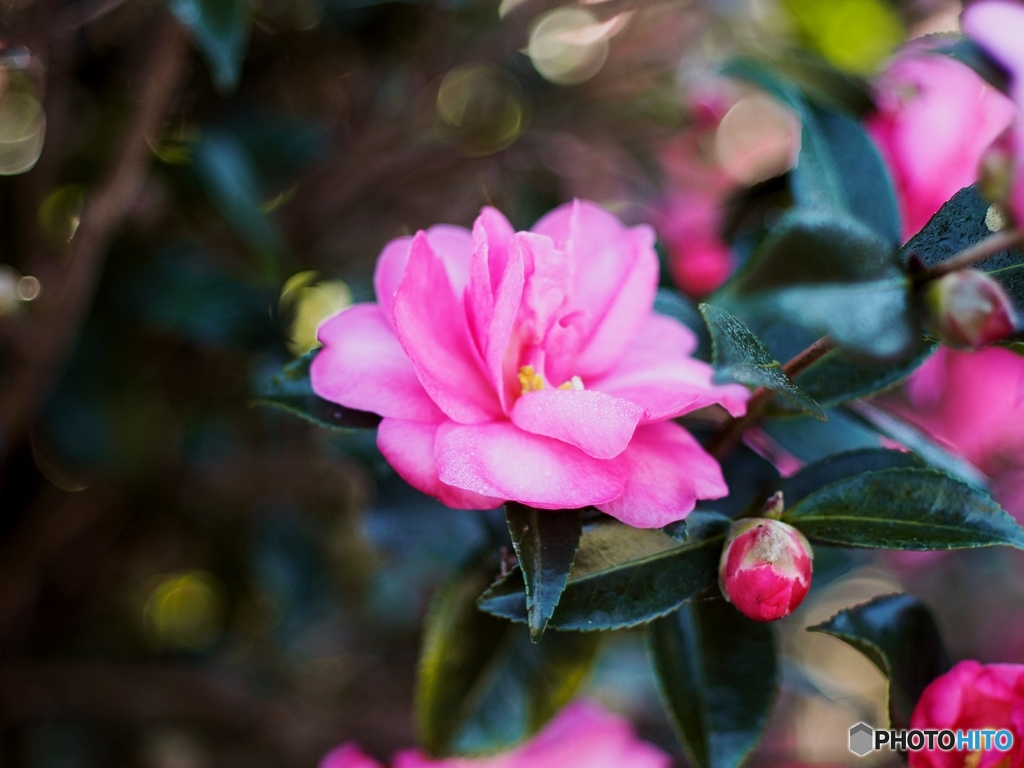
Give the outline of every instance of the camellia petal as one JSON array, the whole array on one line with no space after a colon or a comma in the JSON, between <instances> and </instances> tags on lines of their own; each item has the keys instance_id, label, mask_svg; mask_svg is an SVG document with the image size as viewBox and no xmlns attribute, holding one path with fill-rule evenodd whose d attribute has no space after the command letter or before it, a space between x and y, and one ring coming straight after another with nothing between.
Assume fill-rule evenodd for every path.
<instances>
[{"instance_id":1,"label":"camellia petal","mask_svg":"<svg viewBox=\"0 0 1024 768\"><path fill-rule=\"evenodd\" d=\"M502 505L503 499L484 496L467 490L447 485L440 480L434 456L434 442L440 425L386 418L381 423L378 430L377 445L381 452L402 478L415 488L438 499L448 506L459 509L491 509Z\"/></svg>"},{"instance_id":2,"label":"camellia petal","mask_svg":"<svg viewBox=\"0 0 1024 768\"><path fill-rule=\"evenodd\" d=\"M606 712L595 704L583 700L569 704L533 738L512 750L489 756L432 758L415 749L403 750L394 756L391 768L670 768L672 762L669 756L656 747L637 738L630 723L621 717ZM350 743L334 750L321 761L319 768L379 768L378 764Z\"/></svg>"},{"instance_id":3,"label":"camellia petal","mask_svg":"<svg viewBox=\"0 0 1024 768\"><path fill-rule=\"evenodd\" d=\"M455 295L462 295L469 282L470 259L472 244L472 237L469 231L461 227L441 224L429 228L425 233L432 250L441 259ZM390 326L392 322L394 298L404 276L408 264L410 251L414 238L408 236L394 239L386 245L378 259L374 275L374 287L378 302L384 310L384 317Z\"/></svg>"},{"instance_id":4,"label":"camellia petal","mask_svg":"<svg viewBox=\"0 0 1024 768\"><path fill-rule=\"evenodd\" d=\"M672 422L661 422L638 427L629 446L617 460L626 464L627 478L622 495L612 501L597 505L599 509L629 525L640 528L660 527L684 518L694 508L697 499L712 499L726 496L728 489L718 464L684 428Z\"/></svg>"},{"instance_id":5,"label":"camellia petal","mask_svg":"<svg viewBox=\"0 0 1024 768\"><path fill-rule=\"evenodd\" d=\"M354 743L346 743L328 752L320 761L318 768L381 768L381 764L367 755Z\"/></svg>"},{"instance_id":6,"label":"camellia petal","mask_svg":"<svg viewBox=\"0 0 1024 768\"><path fill-rule=\"evenodd\" d=\"M374 304L358 304L344 311L321 326L318 336L325 348L313 359L310 374L312 386L319 396L347 407L376 413L383 416L430 422L440 421L444 416L421 385L412 364L385 319L380 307Z\"/></svg>"},{"instance_id":7,"label":"camellia petal","mask_svg":"<svg viewBox=\"0 0 1024 768\"><path fill-rule=\"evenodd\" d=\"M591 456L602 459L610 459L620 454L628 446L636 427L644 415L644 409L634 403L593 390L572 390L546 389L526 394L518 399L510 414L512 422L517 426L531 433L548 436L576 446Z\"/></svg>"},{"instance_id":8,"label":"camellia petal","mask_svg":"<svg viewBox=\"0 0 1024 768\"><path fill-rule=\"evenodd\" d=\"M572 292L575 305L587 310L590 320L575 374L589 376L601 373L613 364L633 338L650 313L658 281L658 259L653 247L655 239L654 231L646 225L627 228L611 213L591 202L577 201L571 206L563 206L543 217L532 230L551 237L557 247L565 248L572 266Z\"/></svg>"},{"instance_id":9,"label":"camellia petal","mask_svg":"<svg viewBox=\"0 0 1024 768\"><path fill-rule=\"evenodd\" d=\"M693 333L671 318L652 315L645 323L632 346L606 375L587 383L590 387L641 405L646 409L645 421L656 421L676 417L713 404L720 404L734 417L745 413L749 392L740 385L714 385L712 366L688 356L684 351L676 348L678 344L690 342Z\"/></svg>"},{"instance_id":10,"label":"camellia petal","mask_svg":"<svg viewBox=\"0 0 1024 768\"><path fill-rule=\"evenodd\" d=\"M572 445L547 437L526 432L506 420L486 424L463 425L447 422L439 428L435 444L436 459L441 480L448 484L488 496L516 500L535 507L547 509L576 508L607 502L621 495L626 479L625 465L618 459L607 461L594 458Z\"/></svg>"},{"instance_id":11,"label":"camellia petal","mask_svg":"<svg viewBox=\"0 0 1024 768\"><path fill-rule=\"evenodd\" d=\"M470 337L462 302L456 299L441 261L434 253L424 233L418 233L413 242L405 276L395 297L394 318L397 337L410 359L422 384L435 403L452 419L464 423L488 421L501 414L500 406L495 392L488 382L481 367L482 363Z\"/></svg>"},{"instance_id":12,"label":"camellia petal","mask_svg":"<svg viewBox=\"0 0 1024 768\"><path fill-rule=\"evenodd\" d=\"M982 156L995 139L1009 127L1015 116L1013 104L962 63L936 53L921 45L910 44L876 80L874 87L877 109L866 122L866 127L892 174L901 210L904 240L917 233L950 197L977 180Z\"/></svg>"}]
</instances>

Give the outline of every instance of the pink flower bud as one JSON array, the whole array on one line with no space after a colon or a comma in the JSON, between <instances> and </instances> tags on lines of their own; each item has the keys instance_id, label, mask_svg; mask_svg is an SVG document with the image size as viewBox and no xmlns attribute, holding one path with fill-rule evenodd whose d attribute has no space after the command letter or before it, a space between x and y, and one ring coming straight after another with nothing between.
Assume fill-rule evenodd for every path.
<instances>
[{"instance_id":1,"label":"pink flower bud","mask_svg":"<svg viewBox=\"0 0 1024 768\"><path fill-rule=\"evenodd\" d=\"M1014 167L1014 154L1013 137L1010 132L1006 132L991 145L982 156L979 171L979 182L980 190L984 197L990 201L1008 205L1011 201Z\"/></svg>"},{"instance_id":2,"label":"pink flower bud","mask_svg":"<svg viewBox=\"0 0 1024 768\"><path fill-rule=\"evenodd\" d=\"M1015 319L1012 304L1002 287L988 275L974 270L965 270L948 274L927 284L924 291L925 322L941 341L951 347L961 349L978 349L1008 336L1015 331Z\"/></svg>"},{"instance_id":3,"label":"pink flower bud","mask_svg":"<svg viewBox=\"0 0 1024 768\"><path fill-rule=\"evenodd\" d=\"M723 595L743 614L756 621L771 621L785 617L798 607L808 592L812 574L812 550L806 538L794 527L773 519L741 519L731 526L720 561L719 582Z\"/></svg>"}]
</instances>

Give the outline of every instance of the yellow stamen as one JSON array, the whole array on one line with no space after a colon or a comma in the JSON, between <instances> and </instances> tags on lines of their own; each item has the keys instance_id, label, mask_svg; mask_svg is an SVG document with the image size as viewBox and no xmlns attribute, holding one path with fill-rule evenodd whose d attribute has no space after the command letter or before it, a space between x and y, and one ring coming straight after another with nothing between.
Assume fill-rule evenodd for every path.
<instances>
[{"instance_id":1,"label":"yellow stamen","mask_svg":"<svg viewBox=\"0 0 1024 768\"><path fill-rule=\"evenodd\" d=\"M558 386L558 390L564 390L568 391L570 390L581 391L585 389L584 385L580 377L577 375Z\"/></svg>"},{"instance_id":2,"label":"yellow stamen","mask_svg":"<svg viewBox=\"0 0 1024 768\"><path fill-rule=\"evenodd\" d=\"M532 365L525 365L520 368L518 375L518 379L521 386L521 390L524 395L529 392L538 391L544 388L543 378L536 373Z\"/></svg>"}]
</instances>

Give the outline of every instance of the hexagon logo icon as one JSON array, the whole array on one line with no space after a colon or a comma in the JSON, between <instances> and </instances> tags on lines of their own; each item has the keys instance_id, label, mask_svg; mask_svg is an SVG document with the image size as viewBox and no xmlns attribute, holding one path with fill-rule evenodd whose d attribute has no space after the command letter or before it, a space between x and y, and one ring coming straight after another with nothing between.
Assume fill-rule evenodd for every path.
<instances>
[{"instance_id":1,"label":"hexagon logo icon","mask_svg":"<svg viewBox=\"0 0 1024 768\"><path fill-rule=\"evenodd\" d=\"M864 757L869 753L873 751L873 736L874 732L873 728L862 722L861 722L850 728L849 735L849 747L850 751L860 757Z\"/></svg>"}]
</instances>

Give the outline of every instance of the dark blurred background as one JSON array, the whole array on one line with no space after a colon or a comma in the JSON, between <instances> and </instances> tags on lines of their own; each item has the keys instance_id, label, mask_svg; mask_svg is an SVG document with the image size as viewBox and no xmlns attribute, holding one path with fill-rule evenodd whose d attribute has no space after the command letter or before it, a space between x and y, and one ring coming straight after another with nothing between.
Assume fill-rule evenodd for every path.
<instances>
[{"instance_id":1,"label":"dark blurred background","mask_svg":"<svg viewBox=\"0 0 1024 768\"><path fill-rule=\"evenodd\" d=\"M797 46L858 76L869 76L909 33L955 27L958 8L937 2L717 0L590 0L568 5L546 0L255 0L0 0L0 612L0 765L63 768L115 765L166 768L312 766L329 747L352 737L380 756L415 742L410 713L420 622L433 588L479 547L501 546L502 514L449 511L403 484L377 453L372 432L331 432L254 401L262 385L289 360L313 347L317 322L355 300L371 300L375 257L389 239L441 221L469 225L482 205L496 205L520 228L573 196L595 199L630 221L662 222L674 163L702 165L706 149L693 97L723 58L736 51L771 55ZM822 738L822 729L880 711L885 683L854 652L797 630L838 608L906 584L935 599L958 655L1023 653L967 594L998 567L1001 554L966 553L908 565L858 559L795 624L784 624L788 688L759 762L846 762L845 743ZM608 642L587 691L634 718L644 735L679 755L656 700L639 637L623 632Z\"/></svg>"}]
</instances>

